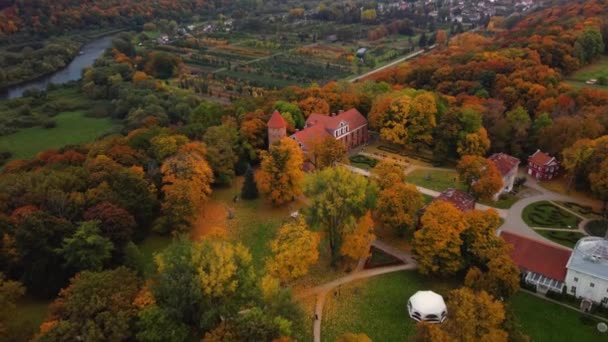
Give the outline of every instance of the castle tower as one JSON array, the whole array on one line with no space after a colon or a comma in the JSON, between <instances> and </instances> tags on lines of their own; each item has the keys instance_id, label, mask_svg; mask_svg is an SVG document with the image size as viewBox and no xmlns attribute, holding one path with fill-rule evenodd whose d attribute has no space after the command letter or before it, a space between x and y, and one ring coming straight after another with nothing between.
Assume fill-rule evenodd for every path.
<instances>
[{"instance_id":1,"label":"castle tower","mask_svg":"<svg viewBox=\"0 0 608 342\"><path fill-rule=\"evenodd\" d=\"M278 141L283 138L286 137L286 133L287 123L285 120L277 110L275 110L267 124L268 130L268 138L269 146L271 146L274 142Z\"/></svg>"}]
</instances>

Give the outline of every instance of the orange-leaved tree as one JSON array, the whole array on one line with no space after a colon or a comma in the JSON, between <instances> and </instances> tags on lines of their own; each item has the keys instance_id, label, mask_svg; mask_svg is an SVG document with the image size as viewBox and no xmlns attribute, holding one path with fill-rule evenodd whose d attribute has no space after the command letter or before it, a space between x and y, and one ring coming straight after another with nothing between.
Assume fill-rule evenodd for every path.
<instances>
[{"instance_id":1,"label":"orange-leaved tree","mask_svg":"<svg viewBox=\"0 0 608 342\"><path fill-rule=\"evenodd\" d=\"M413 253L416 257L418 261L418 271L423 274L431 274L450 275L460 271L463 267L464 263L461 251L462 240L460 236L466 227L462 212L452 204L446 201L435 201L428 206L421 218L421 229L415 232L412 244Z\"/></svg>"},{"instance_id":2,"label":"orange-leaved tree","mask_svg":"<svg viewBox=\"0 0 608 342\"><path fill-rule=\"evenodd\" d=\"M364 216L360 218L356 228L351 233L347 234L343 237L343 242L340 251L341 255L349 257L353 259L360 259L369 256L370 252L370 245L376 237L373 232L374 223L372 217L371 212L369 210Z\"/></svg>"},{"instance_id":3,"label":"orange-leaved tree","mask_svg":"<svg viewBox=\"0 0 608 342\"><path fill-rule=\"evenodd\" d=\"M489 200L502 188L503 184L502 178L495 164L492 162L480 156L474 155L466 155L462 157L457 166L457 170L461 181L468 185L468 191L473 193L478 198Z\"/></svg>"},{"instance_id":4,"label":"orange-leaved tree","mask_svg":"<svg viewBox=\"0 0 608 342\"><path fill-rule=\"evenodd\" d=\"M404 233L413 231L417 222L417 214L424 204L424 199L422 195L413 184L399 182L381 191L379 196L377 208L377 214L382 224L396 230L400 236L406 235Z\"/></svg>"},{"instance_id":5,"label":"orange-leaved tree","mask_svg":"<svg viewBox=\"0 0 608 342\"><path fill-rule=\"evenodd\" d=\"M311 144L309 154L311 161L317 169L323 169L335 165L340 162L344 162L347 160L346 156L347 150L345 144L331 136L328 136L320 140L315 141Z\"/></svg>"},{"instance_id":6,"label":"orange-leaved tree","mask_svg":"<svg viewBox=\"0 0 608 342\"><path fill-rule=\"evenodd\" d=\"M301 150L297 143L293 140L288 138L284 138L269 147L269 152L263 152L262 157L261 166L255 177L259 191L263 194L275 205L279 206L292 201L302 193L301 186L304 176L302 169L303 161L303 155Z\"/></svg>"},{"instance_id":7,"label":"orange-leaved tree","mask_svg":"<svg viewBox=\"0 0 608 342\"><path fill-rule=\"evenodd\" d=\"M370 171L375 180L378 184L381 189L386 189L391 187L399 183L405 182L405 175L404 171L402 167L388 160L382 160Z\"/></svg>"}]
</instances>

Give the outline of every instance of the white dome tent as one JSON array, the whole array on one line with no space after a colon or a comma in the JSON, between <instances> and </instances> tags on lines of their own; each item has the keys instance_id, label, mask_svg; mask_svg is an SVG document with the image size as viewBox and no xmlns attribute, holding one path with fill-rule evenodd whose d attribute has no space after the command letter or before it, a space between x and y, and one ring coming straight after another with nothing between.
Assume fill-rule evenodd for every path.
<instances>
[{"instance_id":1,"label":"white dome tent","mask_svg":"<svg viewBox=\"0 0 608 342\"><path fill-rule=\"evenodd\" d=\"M408 311L411 318L417 321L423 321L431 323L441 323L447 318L447 308L442 296L432 291L418 291L408 300Z\"/></svg>"}]
</instances>

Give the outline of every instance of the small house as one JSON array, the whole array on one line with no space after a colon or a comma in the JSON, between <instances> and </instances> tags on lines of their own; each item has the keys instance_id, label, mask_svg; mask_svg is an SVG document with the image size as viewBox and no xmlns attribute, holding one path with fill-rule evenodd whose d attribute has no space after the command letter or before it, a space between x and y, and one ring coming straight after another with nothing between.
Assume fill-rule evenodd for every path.
<instances>
[{"instance_id":1,"label":"small house","mask_svg":"<svg viewBox=\"0 0 608 342\"><path fill-rule=\"evenodd\" d=\"M539 150L538 150L528 158L527 174L538 180L549 180L555 177L558 171L559 167L559 162L553 157Z\"/></svg>"},{"instance_id":2,"label":"small house","mask_svg":"<svg viewBox=\"0 0 608 342\"><path fill-rule=\"evenodd\" d=\"M494 195L494 200L498 200L500 194L505 193L511 192L513 189L515 180L517 176L518 168L520 163L519 159L511 156L504 153L495 153L488 158L488 160L494 163L502 178L503 184L502 188Z\"/></svg>"}]
</instances>

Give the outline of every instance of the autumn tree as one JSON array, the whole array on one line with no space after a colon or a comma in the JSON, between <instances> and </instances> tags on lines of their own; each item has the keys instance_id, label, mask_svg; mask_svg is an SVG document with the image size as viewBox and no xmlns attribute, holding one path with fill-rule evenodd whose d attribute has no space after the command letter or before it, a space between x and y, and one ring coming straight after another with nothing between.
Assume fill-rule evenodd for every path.
<instances>
[{"instance_id":1,"label":"autumn tree","mask_svg":"<svg viewBox=\"0 0 608 342\"><path fill-rule=\"evenodd\" d=\"M444 30L437 30L436 37L436 44L441 48L447 46L448 41L447 32Z\"/></svg>"},{"instance_id":2,"label":"autumn tree","mask_svg":"<svg viewBox=\"0 0 608 342\"><path fill-rule=\"evenodd\" d=\"M45 341L86 340L96 340L100 338L111 340L128 340L133 337L132 324L137 311L133 303L139 289L139 281L136 275L126 268L120 267L116 269L99 272L84 271L72 278L69 286L61 291L58 298L50 305L50 313L45 323L43 323L44 331L37 337L41 340Z\"/></svg>"},{"instance_id":3,"label":"autumn tree","mask_svg":"<svg viewBox=\"0 0 608 342\"><path fill-rule=\"evenodd\" d=\"M520 284L520 274L519 269L508 254L503 253L495 256L487 263L487 270L485 273L477 267L470 268L466 275L464 285L478 291L483 290L498 298L509 298L519 290Z\"/></svg>"},{"instance_id":4,"label":"autumn tree","mask_svg":"<svg viewBox=\"0 0 608 342\"><path fill-rule=\"evenodd\" d=\"M249 164L245 173L243 186L241 192L241 197L248 200L255 199L259 196L258 189L255 181L253 168Z\"/></svg>"},{"instance_id":5,"label":"autumn tree","mask_svg":"<svg viewBox=\"0 0 608 342\"><path fill-rule=\"evenodd\" d=\"M490 147L491 143L488 137L486 129L482 127L476 132L467 134L458 142L457 151L460 156L469 155L476 155L481 156L485 155L488 151Z\"/></svg>"},{"instance_id":6,"label":"autumn tree","mask_svg":"<svg viewBox=\"0 0 608 342\"><path fill-rule=\"evenodd\" d=\"M341 255L357 260L369 256L370 252L370 246L376 237L373 232L374 224L370 210L365 215L360 218L354 231L350 234L345 236L340 251Z\"/></svg>"},{"instance_id":7,"label":"autumn tree","mask_svg":"<svg viewBox=\"0 0 608 342\"><path fill-rule=\"evenodd\" d=\"M0 273L0 337L7 338L9 337L7 324L15 309L15 303L25 292L25 288L18 282L7 279L3 273Z\"/></svg>"},{"instance_id":8,"label":"autumn tree","mask_svg":"<svg viewBox=\"0 0 608 342\"><path fill-rule=\"evenodd\" d=\"M485 291L481 291L477 293L468 288L464 287L459 289L453 290L448 294L447 302L448 310L448 318L445 322L441 324L441 329L445 331L450 337L458 341L487 341L506 342L508 339L508 333L502 329L502 324L505 319L505 311L503 303L495 299Z\"/></svg>"},{"instance_id":9,"label":"autumn tree","mask_svg":"<svg viewBox=\"0 0 608 342\"><path fill-rule=\"evenodd\" d=\"M412 242L412 250L418 261L418 271L424 274L431 274L450 275L455 273L462 269L463 263L461 252L462 241L460 235L466 229L466 225L462 213L450 203L445 201L435 201L428 206L421 218L421 229L415 232Z\"/></svg>"},{"instance_id":10,"label":"autumn tree","mask_svg":"<svg viewBox=\"0 0 608 342\"><path fill-rule=\"evenodd\" d=\"M582 139L576 141L573 145L567 148L562 151L562 165L568 174L569 175L568 190L575 180L579 181L589 176L585 172L588 168L589 162L594 153L595 145L595 141L588 139Z\"/></svg>"},{"instance_id":11,"label":"autumn tree","mask_svg":"<svg viewBox=\"0 0 608 342\"><path fill-rule=\"evenodd\" d=\"M589 174L589 180L591 185L591 189L594 195L603 202L603 212L606 213L608 200L608 159L605 159L600 165L596 171Z\"/></svg>"},{"instance_id":12,"label":"autumn tree","mask_svg":"<svg viewBox=\"0 0 608 342\"><path fill-rule=\"evenodd\" d=\"M382 224L395 230L401 237L407 232L413 232L417 222L418 212L424 204L424 198L414 185L407 183L398 182L380 192L377 207L377 214Z\"/></svg>"},{"instance_id":13,"label":"autumn tree","mask_svg":"<svg viewBox=\"0 0 608 342\"><path fill-rule=\"evenodd\" d=\"M503 184L502 178L495 164L487 159L476 155L466 155L462 157L457 166L460 180L468 185L468 192L472 192L476 197L486 200L492 199L493 196L502 188Z\"/></svg>"},{"instance_id":14,"label":"autumn tree","mask_svg":"<svg viewBox=\"0 0 608 342\"><path fill-rule=\"evenodd\" d=\"M365 214L367 210L374 207L377 189L367 178L353 173L343 167L339 166L326 169L316 173L305 183L304 192L309 199L310 205L306 210L309 221L320 226L327 234L332 257L332 265L335 265L339 258L339 254L345 237L355 232L358 219Z\"/></svg>"},{"instance_id":15,"label":"autumn tree","mask_svg":"<svg viewBox=\"0 0 608 342\"><path fill-rule=\"evenodd\" d=\"M420 322L416 324L416 333L411 340L413 342L453 342L454 340L449 334L442 329L441 325L425 322Z\"/></svg>"},{"instance_id":16,"label":"autumn tree","mask_svg":"<svg viewBox=\"0 0 608 342\"><path fill-rule=\"evenodd\" d=\"M166 220L165 225L170 229L182 230L188 229L198 210L211 193L211 184L213 181L213 173L205 159L205 150L203 146L193 142L182 145L176 154L166 159L163 163L161 167L163 185L162 189L165 196L162 206L162 210Z\"/></svg>"},{"instance_id":17,"label":"autumn tree","mask_svg":"<svg viewBox=\"0 0 608 342\"><path fill-rule=\"evenodd\" d=\"M284 138L272 145L268 152L262 153L262 159L260 169L257 173L255 178L259 190L263 194L275 205L279 206L292 201L301 194L301 183L304 177L302 169L303 161L302 151L294 140L288 138Z\"/></svg>"},{"instance_id":18,"label":"autumn tree","mask_svg":"<svg viewBox=\"0 0 608 342\"><path fill-rule=\"evenodd\" d=\"M269 244L270 250L272 254L271 258L266 261L266 269L272 275L278 278L281 282L285 283L291 280L307 274L309 267L317 261L319 256L318 247L320 239L319 235L309 230L308 227L303 219L298 219L297 221L288 223L282 226L279 230L276 237Z\"/></svg>"},{"instance_id":19,"label":"autumn tree","mask_svg":"<svg viewBox=\"0 0 608 342\"><path fill-rule=\"evenodd\" d=\"M89 270L96 271L101 269L106 261L110 258L114 246L110 240L100 235L99 221L85 221L81 223L72 236L64 237L60 252L63 256L65 260L65 266L75 270Z\"/></svg>"},{"instance_id":20,"label":"autumn tree","mask_svg":"<svg viewBox=\"0 0 608 342\"><path fill-rule=\"evenodd\" d=\"M307 97L299 102L298 105L302 112L305 117L309 117L311 113L325 114L329 114L330 110L330 105L323 98L313 97Z\"/></svg>"},{"instance_id":21,"label":"autumn tree","mask_svg":"<svg viewBox=\"0 0 608 342\"><path fill-rule=\"evenodd\" d=\"M496 235L496 233L501 224L501 220L496 210L492 209L486 210L474 210L463 213L466 226L466 230L461 235L463 242L465 252L464 256L467 265L472 264L478 266L483 266L495 255L508 252L504 247L504 240Z\"/></svg>"},{"instance_id":22,"label":"autumn tree","mask_svg":"<svg viewBox=\"0 0 608 342\"><path fill-rule=\"evenodd\" d=\"M386 189L391 187L397 184L405 182L406 177L404 171L402 167L388 160L382 160L370 171L375 180L378 184L381 189Z\"/></svg>"},{"instance_id":23,"label":"autumn tree","mask_svg":"<svg viewBox=\"0 0 608 342\"><path fill-rule=\"evenodd\" d=\"M530 136L530 129L532 125L532 122L529 114L523 107L519 106L510 111L505 114L506 120L510 127L509 138L510 153L515 156L520 157L524 156L524 152Z\"/></svg>"},{"instance_id":24,"label":"autumn tree","mask_svg":"<svg viewBox=\"0 0 608 342\"><path fill-rule=\"evenodd\" d=\"M116 250L121 250L131 240L136 227L137 226L133 216L129 212L122 208L106 201L98 204L88 209L84 214L84 219L88 221L96 220L98 221L102 236L109 238Z\"/></svg>"},{"instance_id":25,"label":"autumn tree","mask_svg":"<svg viewBox=\"0 0 608 342\"><path fill-rule=\"evenodd\" d=\"M347 151L345 144L333 137L328 136L320 140L311 143L308 155L316 169L322 169L336 165L338 163L347 161L346 155Z\"/></svg>"},{"instance_id":26,"label":"autumn tree","mask_svg":"<svg viewBox=\"0 0 608 342\"><path fill-rule=\"evenodd\" d=\"M380 96L373 103L370 114L370 118L375 126L379 128L381 137L390 142L401 145L418 145L422 144L429 145L432 141L432 133L433 129L436 125L437 105L433 94L426 92L415 94L413 98L406 93L393 93Z\"/></svg>"}]
</instances>

